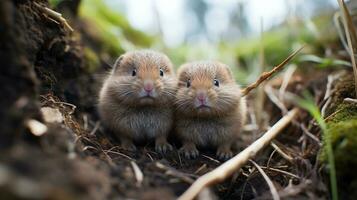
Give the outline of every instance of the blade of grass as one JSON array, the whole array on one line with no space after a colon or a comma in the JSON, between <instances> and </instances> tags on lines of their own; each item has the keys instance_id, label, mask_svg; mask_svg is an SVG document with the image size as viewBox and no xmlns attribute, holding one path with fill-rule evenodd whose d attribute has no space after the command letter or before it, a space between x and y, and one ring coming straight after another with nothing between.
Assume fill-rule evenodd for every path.
<instances>
[{"instance_id":1,"label":"blade of grass","mask_svg":"<svg viewBox=\"0 0 357 200\"><path fill-rule=\"evenodd\" d=\"M329 133L328 132L327 126L318 108L315 104L312 97L309 93L304 93L304 95L305 99L302 99L298 100L298 104L303 108L309 112L310 114L316 121L320 127L323 133L323 137L325 145L325 150L327 154L328 158L328 162L330 170L330 182L331 186L332 200L338 200L338 193L336 175L335 162L333 150L331 142L331 138Z\"/></svg>"},{"instance_id":2,"label":"blade of grass","mask_svg":"<svg viewBox=\"0 0 357 200\"><path fill-rule=\"evenodd\" d=\"M355 57L355 50L353 47L353 43L356 43L357 41L357 36L352 19L346 6L343 0L338 0L339 5L343 21L344 27L348 45L350 51L350 55L353 68L355 84L355 93L357 97L357 67Z\"/></svg>"}]
</instances>

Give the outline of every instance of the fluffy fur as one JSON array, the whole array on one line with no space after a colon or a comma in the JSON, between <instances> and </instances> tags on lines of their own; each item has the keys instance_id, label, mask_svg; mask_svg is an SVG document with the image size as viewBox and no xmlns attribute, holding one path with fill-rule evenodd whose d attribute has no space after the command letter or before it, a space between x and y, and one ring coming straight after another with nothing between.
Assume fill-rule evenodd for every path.
<instances>
[{"instance_id":1,"label":"fluffy fur","mask_svg":"<svg viewBox=\"0 0 357 200\"><path fill-rule=\"evenodd\" d=\"M99 105L99 111L103 124L113 131L120 139L123 148L131 150L136 149L131 141L139 141L155 139L155 147L157 151L162 152L173 149L171 145L167 143L167 137L172 128L173 122L173 104L177 82L173 70L172 64L168 57L163 54L157 52L145 50L129 52L121 56L116 62L111 73L106 79L100 92ZM145 82L152 82L153 90L148 96L144 89Z\"/></svg>"},{"instance_id":2,"label":"fluffy fur","mask_svg":"<svg viewBox=\"0 0 357 200\"><path fill-rule=\"evenodd\" d=\"M199 153L196 146L211 147L217 148L217 156L221 159L226 159L232 156L231 146L239 134L243 124L244 118L245 102L240 95L240 88L235 82L228 66L218 62L192 62L184 65L180 67L178 75L179 79L178 86L178 90L176 96L176 122L175 129L178 136L182 141L183 145L180 150L186 157L191 158L197 157ZM198 96L201 92L205 98L203 106L199 101Z\"/></svg>"}]
</instances>

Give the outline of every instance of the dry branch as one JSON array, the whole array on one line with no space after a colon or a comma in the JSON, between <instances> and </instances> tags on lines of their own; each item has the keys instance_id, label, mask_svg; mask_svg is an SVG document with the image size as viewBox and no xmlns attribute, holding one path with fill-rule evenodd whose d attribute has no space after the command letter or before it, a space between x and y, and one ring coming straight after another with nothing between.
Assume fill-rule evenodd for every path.
<instances>
[{"instance_id":1,"label":"dry branch","mask_svg":"<svg viewBox=\"0 0 357 200\"><path fill-rule=\"evenodd\" d=\"M51 9L41 5L35 2L34 1L34 5L36 5L39 9L50 17L55 21L60 23L64 26L70 31L72 32L74 31L73 29L68 23L65 18L62 17L62 14L55 11Z\"/></svg>"},{"instance_id":2,"label":"dry branch","mask_svg":"<svg viewBox=\"0 0 357 200\"><path fill-rule=\"evenodd\" d=\"M252 160L249 161L256 167L256 168L261 174L267 183L271 192L273 199L274 200L280 200L280 198L276 188L275 187L273 183L261 167L256 163Z\"/></svg>"},{"instance_id":3,"label":"dry branch","mask_svg":"<svg viewBox=\"0 0 357 200\"><path fill-rule=\"evenodd\" d=\"M273 68L271 71L267 72L263 72L261 76L259 77L257 81L252 84L241 90L242 96L246 96L250 91L256 88L263 82L267 79L271 77L272 75L278 71L280 71L293 57L305 47L303 46L301 47L290 55L281 63Z\"/></svg>"},{"instance_id":4,"label":"dry branch","mask_svg":"<svg viewBox=\"0 0 357 200\"><path fill-rule=\"evenodd\" d=\"M350 55L353 69L354 74L355 86L355 91L357 97L357 67L355 57L355 50L353 47L353 43L357 43L357 36L355 28L350 14L343 0L338 0L339 6L341 11L344 27L348 45L350 52L349 51Z\"/></svg>"},{"instance_id":5,"label":"dry branch","mask_svg":"<svg viewBox=\"0 0 357 200\"><path fill-rule=\"evenodd\" d=\"M237 171L247 162L252 158L261 150L267 145L297 116L299 109L295 108L290 111L282 118L269 130L260 138L258 139L252 144L241 152L212 171L200 177L191 185L189 189L184 192L177 200L190 200L196 197L199 192L204 188L214 183L219 182L224 180L232 174Z\"/></svg>"}]
</instances>

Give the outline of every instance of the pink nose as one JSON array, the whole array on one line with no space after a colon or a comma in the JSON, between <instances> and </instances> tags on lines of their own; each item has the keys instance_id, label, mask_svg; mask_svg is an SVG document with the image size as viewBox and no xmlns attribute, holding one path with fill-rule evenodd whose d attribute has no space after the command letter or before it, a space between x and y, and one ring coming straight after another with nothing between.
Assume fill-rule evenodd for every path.
<instances>
[{"instance_id":1,"label":"pink nose","mask_svg":"<svg viewBox=\"0 0 357 200\"><path fill-rule=\"evenodd\" d=\"M203 102L201 103L205 102L206 98L206 94L204 93L198 93L197 95L197 99L201 102Z\"/></svg>"},{"instance_id":2,"label":"pink nose","mask_svg":"<svg viewBox=\"0 0 357 200\"><path fill-rule=\"evenodd\" d=\"M148 83L144 84L144 90L149 93L150 92L153 90L153 84L151 83Z\"/></svg>"}]
</instances>

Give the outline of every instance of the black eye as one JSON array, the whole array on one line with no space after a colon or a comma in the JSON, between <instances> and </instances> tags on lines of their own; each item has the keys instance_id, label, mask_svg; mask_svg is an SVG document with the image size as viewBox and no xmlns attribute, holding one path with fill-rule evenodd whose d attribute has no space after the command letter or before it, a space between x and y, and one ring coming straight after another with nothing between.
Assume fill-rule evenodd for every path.
<instances>
[{"instance_id":1,"label":"black eye","mask_svg":"<svg viewBox=\"0 0 357 200\"><path fill-rule=\"evenodd\" d=\"M164 76L164 72L161 68L160 71L160 76Z\"/></svg>"},{"instance_id":2,"label":"black eye","mask_svg":"<svg viewBox=\"0 0 357 200\"><path fill-rule=\"evenodd\" d=\"M187 80L186 85L188 89L191 85L191 81L189 80Z\"/></svg>"},{"instance_id":3,"label":"black eye","mask_svg":"<svg viewBox=\"0 0 357 200\"><path fill-rule=\"evenodd\" d=\"M136 69L133 69L132 74L132 76L136 76Z\"/></svg>"},{"instance_id":4,"label":"black eye","mask_svg":"<svg viewBox=\"0 0 357 200\"><path fill-rule=\"evenodd\" d=\"M219 81L216 79L214 79L214 85L218 87L219 87Z\"/></svg>"}]
</instances>

